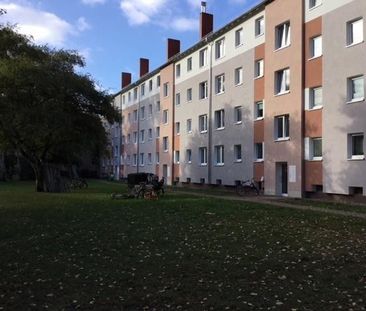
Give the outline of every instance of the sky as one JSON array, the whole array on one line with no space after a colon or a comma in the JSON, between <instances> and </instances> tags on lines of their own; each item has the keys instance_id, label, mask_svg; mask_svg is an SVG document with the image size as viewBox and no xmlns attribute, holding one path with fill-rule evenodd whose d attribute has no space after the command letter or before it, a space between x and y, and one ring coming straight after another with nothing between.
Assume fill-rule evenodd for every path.
<instances>
[{"instance_id":1,"label":"sky","mask_svg":"<svg viewBox=\"0 0 366 311\"><path fill-rule=\"evenodd\" d=\"M201 0L0 0L0 8L6 9L7 13L0 17L0 23L8 22L17 25L17 31L27 35L31 35L37 44L47 44L51 47L78 51L86 59L86 66L82 71L91 74L99 87L111 93L117 93L120 89L120 83L121 72L131 72L133 82L138 79L140 57L150 59L150 71L164 64L166 60L166 39L171 38L181 40L181 51L185 50L199 41L199 19ZM217 30L255 5L261 0L207 0L207 12L214 15L214 30Z\"/></svg>"}]
</instances>

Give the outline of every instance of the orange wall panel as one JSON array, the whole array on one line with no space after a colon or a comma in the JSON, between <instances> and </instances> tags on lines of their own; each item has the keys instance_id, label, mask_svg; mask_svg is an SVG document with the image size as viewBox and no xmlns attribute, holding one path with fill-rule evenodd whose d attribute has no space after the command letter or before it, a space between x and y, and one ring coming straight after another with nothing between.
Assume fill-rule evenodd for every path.
<instances>
[{"instance_id":1,"label":"orange wall panel","mask_svg":"<svg viewBox=\"0 0 366 311\"><path fill-rule=\"evenodd\" d=\"M322 137L322 109L316 109L318 110L305 111L305 132L304 136L307 137L313 137L311 138L318 137Z\"/></svg>"},{"instance_id":2,"label":"orange wall panel","mask_svg":"<svg viewBox=\"0 0 366 311\"><path fill-rule=\"evenodd\" d=\"M254 168L253 177L254 175L254 180L258 182L261 181L262 176L264 176L264 162L255 162L254 165L253 170Z\"/></svg>"},{"instance_id":3,"label":"orange wall panel","mask_svg":"<svg viewBox=\"0 0 366 311\"><path fill-rule=\"evenodd\" d=\"M264 120L259 120L254 122L254 143L259 143L264 142Z\"/></svg>"},{"instance_id":4,"label":"orange wall panel","mask_svg":"<svg viewBox=\"0 0 366 311\"><path fill-rule=\"evenodd\" d=\"M305 161L305 190L308 191L313 191L313 185L322 185L323 183L323 179L322 177L323 173L323 169L322 165L323 165L322 161Z\"/></svg>"}]
</instances>

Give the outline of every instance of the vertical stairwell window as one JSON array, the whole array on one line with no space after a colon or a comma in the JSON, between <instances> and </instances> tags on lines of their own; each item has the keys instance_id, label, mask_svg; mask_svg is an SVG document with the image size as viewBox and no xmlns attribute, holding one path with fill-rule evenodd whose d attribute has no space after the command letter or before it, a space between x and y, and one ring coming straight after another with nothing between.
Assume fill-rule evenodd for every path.
<instances>
[{"instance_id":1,"label":"vertical stairwell window","mask_svg":"<svg viewBox=\"0 0 366 311\"><path fill-rule=\"evenodd\" d=\"M286 47L290 45L291 39L291 33L290 26L290 22L286 22L282 24L277 26L276 29L276 34L275 32L276 37L275 48L277 49L281 49Z\"/></svg>"},{"instance_id":2,"label":"vertical stairwell window","mask_svg":"<svg viewBox=\"0 0 366 311\"><path fill-rule=\"evenodd\" d=\"M290 90L290 70L289 68L285 68L287 69L280 70L275 73L275 94L278 95L285 94L289 92Z\"/></svg>"}]
</instances>

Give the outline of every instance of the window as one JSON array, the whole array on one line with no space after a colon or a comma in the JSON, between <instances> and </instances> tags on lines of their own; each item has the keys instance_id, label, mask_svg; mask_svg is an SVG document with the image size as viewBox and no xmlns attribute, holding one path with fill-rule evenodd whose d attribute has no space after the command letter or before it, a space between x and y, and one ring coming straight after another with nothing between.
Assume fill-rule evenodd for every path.
<instances>
[{"instance_id":1,"label":"window","mask_svg":"<svg viewBox=\"0 0 366 311\"><path fill-rule=\"evenodd\" d=\"M180 122L176 122L175 125L175 133L176 135L180 135Z\"/></svg>"},{"instance_id":2,"label":"window","mask_svg":"<svg viewBox=\"0 0 366 311\"><path fill-rule=\"evenodd\" d=\"M181 163L180 162L180 151L176 150L174 154L174 162L177 164Z\"/></svg>"},{"instance_id":3,"label":"window","mask_svg":"<svg viewBox=\"0 0 366 311\"><path fill-rule=\"evenodd\" d=\"M144 106L140 108L140 116L141 114L140 118L141 120L145 119L145 107Z\"/></svg>"},{"instance_id":4,"label":"window","mask_svg":"<svg viewBox=\"0 0 366 311\"><path fill-rule=\"evenodd\" d=\"M241 29L236 30L235 35L235 46L237 47L242 45L244 40L243 38L244 34L243 32L243 28L239 28Z\"/></svg>"},{"instance_id":5,"label":"window","mask_svg":"<svg viewBox=\"0 0 366 311\"><path fill-rule=\"evenodd\" d=\"M135 145L136 144L138 140L137 132L135 132L137 131L133 132L133 137Z\"/></svg>"},{"instance_id":6,"label":"window","mask_svg":"<svg viewBox=\"0 0 366 311\"><path fill-rule=\"evenodd\" d=\"M206 81L199 83L199 99L206 99L208 96L208 85L207 81Z\"/></svg>"},{"instance_id":7,"label":"window","mask_svg":"<svg viewBox=\"0 0 366 311\"><path fill-rule=\"evenodd\" d=\"M128 144L131 143L131 134L128 134L127 137L127 142Z\"/></svg>"},{"instance_id":8,"label":"window","mask_svg":"<svg viewBox=\"0 0 366 311\"><path fill-rule=\"evenodd\" d=\"M191 149L187 149L186 152L186 161L187 163L191 163L192 161L192 153Z\"/></svg>"},{"instance_id":9,"label":"window","mask_svg":"<svg viewBox=\"0 0 366 311\"><path fill-rule=\"evenodd\" d=\"M276 27L276 44L275 48L277 49L280 49L286 47L290 45L290 22L286 22Z\"/></svg>"},{"instance_id":10,"label":"window","mask_svg":"<svg viewBox=\"0 0 366 311\"><path fill-rule=\"evenodd\" d=\"M264 148L264 144L262 143L256 143L255 146L255 161L263 161Z\"/></svg>"},{"instance_id":11,"label":"window","mask_svg":"<svg viewBox=\"0 0 366 311\"><path fill-rule=\"evenodd\" d=\"M357 101L364 100L364 76L357 76L348 79L348 101L351 102Z\"/></svg>"},{"instance_id":12,"label":"window","mask_svg":"<svg viewBox=\"0 0 366 311\"><path fill-rule=\"evenodd\" d=\"M163 113L163 124L167 124L168 122L168 110L164 110Z\"/></svg>"},{"instance_id":13,"label":"window","mask_svg":"<svg viewBox=\"0 0 366 311\"><path fill-rule=\"evenodd\" d=\"M261 118L262 120L264 116L263 103L264 102L260 101L255 103L255 119L260 120Z\"/></svg>"},{"instance_id":14,"label":"window","mask_svg":"<svg viewBox=\"0 0 366 311\"><path fill-rule=\"evenodd\" d=\"M131 92L129 92L128 95L128 102L131 102Z\"/></svg>"},{"instance_id":15,"label":"window","mask_svg":"<svg viewBox=\"0 0 366 311\"><path fill-rule=\"evenodd\" d=\"M127 161L126 159L127 165L129 165L131 164L131 156L129 155L127 155Z\"/></svg>"},{"instance_id":16,"label":"window","mask_svg":"<svg viewBox=\"0 0 366 311\"><path fill-rule=\"evenodd\" d=\"M318 87L314 88L311 88L309 91L309 108L312 109L318 108L322 107L323 103L322 88L323 87Z\"/></svg>"},{"instance_id":17,"label":"window","mask_svg":"<svg viewBox=\"0 0 366 311\"><path fill-rule=\"evenodd\" d=\"M168 137L163 137L163 148L164 152L168 152Z\"/></svg>"},{"instance_id":18,"label":"window","mask_svg":"<svg viewBox=\"0 0 366 311\"><path fill-rule=\"evenodd\" d=\"M150 165L152 164L152 154L150 153L148 153L147 163Z\"/></svg>"},{"instance_id":19,"label":"window","mask_svg":"<svg viewBox=\"0 0 366 311\"><path fill-rule=\"evenodd\" d=\"M141 167L142 166L144 166L144 153L140 153L140 157L139 158Z\"/></svg>"},{"instance_id":20,"label":"window","mask_svg":"<svg viewBox=\"0 0 366 311\"><path fill-rule=\"evenodd\" d=\"M319 57L322 56L322 36L316 36L318 37L311 38L310 41L310 57L313 58Z\"/></svg>"},{"instance_id":21,"label":"window","mask_svg":"<svg viewBox=\"0 0 366 311\"><path fill-rule=\"evenodd\" d=\"M193 101L192 100L192 88L188 88L190 89L187 89L187 102Z\"/></svg>"},{"instance_id":22,"label":"window","mask_svg":"<svg viewBox=\"0 0 366 311\"><path fill-rule=\"evenodd\" d=\"M181 75L181 66L182 65L178 64L176 66L176 78L179 78Z\"/></svg>"},{"instance_id":23,"label":"window","mask_svg":"<svg viewBox=\"0 0 366 311\"><path fill-rule=\"evenodd\" d=\"M264 61L262 58L261 60L257 60L255 63L255 78L259 78L264 76Z\"/></svg>"},{"instance_id":24,"label":"window","mask_svg":"<svg viewBox=\"0 0 366 311\"><path fill-rule=\"evenodd\" d=\"M222 74L215 77L215 90L216 94L219 94L224 93L225 89L224 82L225 82L225 78L224 74Z\"/></svg>"},{"instance_id":25,"label":"window","mask_svg":"<svg viewBox=\"0 0 366 311\"><path fill-rule=\"evenodd\" d=\"M215 146L215 164L218 165L224 165L224 146L222 145L218 145L220 146Z\"/></svg>"},{"instance_id":26,"label":"window","mask_svg":"<svg viewBox=\"0 0 366 311\"><path fill-rule=\"evenodd\" d=\"M138 118L138 111L136 110L134 110L133 113L134 122L137 122Z\"/></svg>"},{"instance_id":27,"label":"window","mask_svg":"<svg viewBox=\"0 0 366 311\"><path fill-rule=\"evenodd\" d=\"M361 160L365 159L364 152L364 134L362 133L358 133L356 134L352 134L348 135L349 149L349 157L350 159Z\"/></svg>"},{"instance_id":28,"label":"window","mask_svg":"<svg viewBox=\"0 0 366 311\"><path fill-rule=\"evenodd\" d=\"M187 60L187 72L191 71L192 69L192 57L189 57Z\"/></svg>"},{"instance_id":29,"label":"window","mask_svg":"<svg viewBox=\"0 0 366 311\"><path fill-rule=\"evenodd\" d=\"M312 159L315 160L321 160L322 158L322 138L315 138L311 139L311 151Z\"/></svg>"},{"instance_id":30,"label":"window","mask_svg":"<svg viewBox=\"0 0 366 311\"><path fill-rule=\"evenodd\" d=\"M156 152L155 158L156 162L156 164L159 164L160 160L160 156L159 152Z\"/></svg>"},{"instance_id":31,"label":"window","mask_svg":"<svg viewBox=\"0 0 366 311\"><path fill-rule=\"evenodd\" d=\"M144 143L145 139L145 130L141 130L140 133L141 144L142 143Z\"/></svg>"},{"instance_id":32,"label":"window","mask_svg":"<svg viewBox=\"0 0 366 311\"><path fill-rule=\"evenodd\" d=\"M160 128L158 125L156 128L156 138L159 138L160 136Z\"/></svg>"},{"instance_id":33,"label":"window","mask_svg":"<svg viewBox=\"0 0 366 311\"><path fill-rule=\"evenodd\" d=\"M310 9L320 5L321 3L322 5L322 0L309 0L309 7Z\"/></svg>"},{"instance_id":34,"label":"window","mask_svg":"<svg viewBox=\"0 0 366 311\"><path fill-rule=\"evenodd\" d=\"M278 95L283 94L289 92L290 88L290 69L288 68L286 69L280 70L275 73L275 94Z\"/></svg>"},{"instance_id":35,"label":"window","mask_svg":"<svg viewBox=\"0 0 366 311\"><path fill-rule=\"evenodd\" d=\"M277 140L281 140L288 139L289 137L289 115L285 115L281 116L275 117L275 131L276 135L275 138Z\"/></svg>"},{"instance_id":36,"label":"window","mask_svg":"<svg viewBox=\"0 0 366 311\"><path fill-rule=\"evenodd\" d=\"M128 122L131 123L131 113L128 113Z\"/></svg>"},{"instance_id":37,"label":"window","mask_svg":"<svg viewBox=\"0 0 366 311\"><path fill-rule=\"evenodd\" d=\"M234 156L235 162L242 162L242 150L241 145L234 145Z\"/></svg>"},{"instance_id":38,"label":"window","mask_svg":"<svg viewBox=\"0 0 366 311\"><path fill-rule=\"evenodd\" d=\"M157 87L160 87L161 83L161 79L160 76L157 76Z\"/></svg>"},{"instance_id":39,"label":"window","mask_svg":"<svg viewBox=\"0 0 366 311\"><path fill-rule=\"evenodd\" d=\"M176 99L175 103L176 105L180 105L180 93L177 93L176 95Z\"/></svg>"},{"instance_id":40,"label":"window","mask_svg":"<svg viewBox=\"0 0 366 311\"><path fill-rule=\"evenodd\" d=\"M225 56L225 43L224 38L220 39L221 40L216 41L215 46L216 59L217 59L221 58Z\"/></svg>"},{"instance_id":41,"label":"window","mask_svg":"<svg viewBox=\"0 0 366 311\"><path fill-rule=\"evenodd\" d=\"M136 87L134 90L134 100L137 100L138 90Z\"/></svg>"},{"instance_id":42,"label":"window","mask_svg":"<svg viewBox=\"0 0 366 311\"><path fill-rule=\"evenodd\" d=\"M156 110L158 111L162 110L161 109L160 101L157 101L156 104Z\"/></svg>"},{"instance_id":43,"label":"window","mask_svg":"<svg viewBox=\"0 0 366 311\"><path fill-rule=\"evenodd\" d=\"M264 18L263 16L255 20L255 36L259 36L264 34L264 30L265 26Z\"/></svg>"},{"instance_id":44,"label":"window","mask_svg":"<svg viewBox=\"0 0 366 311\"><path fill-rule=\"evenodd\" d=\"M137 154L133 154L133 166L137 166Z\"/></svg>"},{"instance_id":45,"label":"window","mask_svg":"<svg viewBox=\"0 0 366 311\"><path fill-rule=\"evenodd\" d=\"M207 165L207 148L205 147L200 147L199 150L199 162L201 166L203 166Z\"/></svg>"},{"instance_id":46,"label":"window","mask_svg":"<svg viewBox=\"0 0 366 311\"><path fill-rule=\"evenodd\" d=\"M153 108L152 104L149 104L148 109L148 113L149 117L152 117L153 109Z\"/></svg>"},{"instance_id":47,"label":"window","mask_svg":"<svg viewBox=\"0 0 366 311\"><path fill-rule=\"evenodd\" d=\"M199 66L202 67L207 65L207 48L204 49L199 52Z\"/></svg>"},{"instance_id":48,"label":"window","mask_svg":"<svg viewBox=\"0 0 366 311\"><path fill-rule=\"evenodd\" d=\"M243 71L242 67L240 67L235 69L235 85L239 85L243 83Z\"/></svg>"},{"instance_id":49,"label":"window","mask_svg":"<svg viewBox=\"0 0 366 311\"><path fill-rule=\"evenodd\" d=\"M223 108L222 110L215 111L215 121L216 129L223 129L225 126L225 121L224 123L225 115Z\"/></svg>"},{"instance_id":50,"label":"window","mask_svg":"<svg viewBox=\"0 0 366 311\"><path fill-rule=\"evenodd\" d=\"M122 105L125 105L126 103L126 99L124 94L122 97Z\"/></svg>"},{"instance_id":51,"label":"window","mask_svg":"<svg viewBox=\"0 0 366 311\"><path fill-rule=\"evenodd\" d=\"M151 80L149 80L149 91L151 92L153 88L153 81Z\"/></svg>"},{"instance_id":52,"label":"window","mask_svg":"<svg viewBox=\"0 0 366 311\"><path fill-rule=\"evenodd\" d=\"M145 83L143 83L140 88L141 96L144 96L145 94Z\"/></svg>"},{"instance_id":53,"label":"window","mask_svg":"<svg viewBox=\"0 0 366 311\"><path fill-rule=\"evenodd\" d=\"M150 129L152 128L148 129L148 139L151 140L152 140L152 129Z\"/></svg>"},{"instance_id":54,"label":"window","mask_svg":"<svg viewBox=\"0 0 366 311\"><path fill-rule=\"evenodd\" d=\"M186 128L187 126L187 133L192 133L192 119L187 119Z\"/></svg>"},{"instance_id":55,"label":"window","mask_svg":"<svg viewBox=\"0 0 366 311\"><path fill-rule=\"evenodd\" d=\"M199 118L199 129L201 133L203 133L207 132L207 114L203 115L200 115Z\"/></svg>"},{"instance_id":56,"label":"window","mask_svg":"<svg viewBox=\"0 0 366 311\"><path fill-rule=\"evenodd\" d=\"M363 37L363 19L361 18L347 23L347 44L350 45L354 45L363 42L364 38Z\"/></svg>"},{"instance_id":57,"label":"window","mask_svg":"<svg viewBox=\"0 0 366 311\"><path fill-rule=\"evenodd\" d=\"M169 95L169 84L167 81L165 84L164 82L163 89L163 96L166 97Z\"/></svg>"},{"instance_id":58,"label":"window","mask_svg":"<svg viewBox=\"0 0 366 311\"><path fill-rule=\"evenodd\" d=\"M234 108L234 122L237 124L241 124L242 122L242 107L240 106L238 106Z\"/></svg>"}]
</instances>

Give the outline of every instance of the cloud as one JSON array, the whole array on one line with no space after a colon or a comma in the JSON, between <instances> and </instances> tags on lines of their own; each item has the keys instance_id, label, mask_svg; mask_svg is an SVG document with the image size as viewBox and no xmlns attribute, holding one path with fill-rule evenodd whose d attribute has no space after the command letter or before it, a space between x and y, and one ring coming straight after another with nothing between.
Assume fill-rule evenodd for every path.
<instances>
[{"instance_id":1,"label":"cloud","mask_svg":"<svg viewBox=\"0 0 366 311\"><path fill-rule=\"evenodd\" d=\"M121 9L126 16L130 25L139 25L144 24L150 22L152 17L162 12L167 5L169 0L122 0L120 4Z\"/></svg>"},{"instance_id":2,"label":"cloud","mask_svg":"<svg viewBox=\"0 0 366 311\"><path fill-rule=\"evenodd\" d=\"M186 31L197 30L198 28L198 24L199 24L197 19L181 17L174 19L170 25L169 26L178 31Z\"/></svg>"},{"instance_id":3,"label":"cloud","mask_svg":"<svg viewBox=\"0 0 366 311\"><path fill-rule=\"evenodd\" d=\"M86 5L90 5L93 6L99 4L103 4L107 1L105 0L82 0L82 3Z\"/></svg>"},{"instance_id":4,"label":"cloud","mask_svg":"<svg viewBox=\"0 0 366 311\"><path fill-rule=\"evenodd\" d=\"M17 24L17 31L22 34L32 36L37 43L42 44L49 44L58 47L63 46L68 36L75 34L74 27L70 24L56 15L55 14L33 8L28 6L9 3L0 2L0 7L6 10L7 14L3 17L6 22L10 22L12 24Z\"/></svg>"},{"instance_id":5,"label":"cloud","mask_svg":"<svg viewBox=\"0 0 366 311\"><path fill-rule=\"evenodd\" d=\"M78 30L81 32L91 29L91 28L90 24L86 21L85 17L79 17L77 21L77 24L76 25Z\"/></svg>"}]
</instances>

